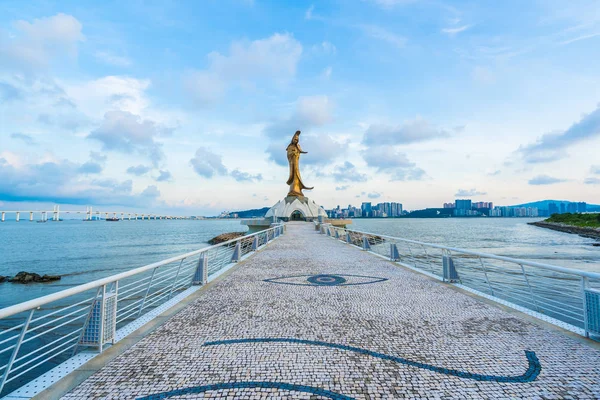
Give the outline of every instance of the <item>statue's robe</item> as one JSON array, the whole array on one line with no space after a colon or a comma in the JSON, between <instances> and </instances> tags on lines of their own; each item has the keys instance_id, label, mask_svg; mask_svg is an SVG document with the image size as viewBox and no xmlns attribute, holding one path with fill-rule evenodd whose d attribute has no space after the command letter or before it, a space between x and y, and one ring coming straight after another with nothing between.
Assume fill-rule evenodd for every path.
<instances>
[{"instance_id":1,"label":"statue's robe","mask_svg":"<svg viewBox=\"0 0 600 400\"><path fill-rule=\"evenodd\" d=\"M303 196L302 190L307 189L309 190L313 188L305 186L301 179L299 167L299 161L300 155L302 151L298 143L290 143L287 148L287 156L289 164L289 177L286 183L290 186L290 190L287 196Z\"/></svg>"}]
</instances>

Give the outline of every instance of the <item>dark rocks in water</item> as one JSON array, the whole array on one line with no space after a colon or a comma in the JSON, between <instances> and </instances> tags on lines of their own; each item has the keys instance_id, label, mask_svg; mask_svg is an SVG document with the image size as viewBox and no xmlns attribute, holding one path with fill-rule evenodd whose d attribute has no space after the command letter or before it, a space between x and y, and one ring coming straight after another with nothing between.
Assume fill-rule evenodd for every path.
<instances>
[{"instance_id":1,"label":"dark rocks in water","mask_svg":"<svg viewBox=\"0 0 600 400\"><path fill-rule=\"evenodd\" d=\"M600 243L593 243L592 246L596 247L600 247Z\"/></svg>"},{"instance_id":2,"label":"dark rocks in water","mask_svg":"<svg viewBox=\"0 0 600 400\"><path fill-rule=\"evenodd\" d=\"M5 280L6 282L7 277L3 276L0 276L0 283L4 282Z\"/></svg>"},{"instance_id":3,"label":"dark rocks in water","mask_svg":"<svg viewBox=\"0 0 600 400\"><path fill-rule=\"evenodd\" d=\"M224 233L217 236L209 240L208 243L211 245L213 245L229 241L230 240L238 238L246 235L246 232L232 232L228 233Z\"/></svg>"},{"instance_id":4,"label":"dark rocks in water","mask_svg":"<svg viewBox=\"0 0 600 400\"><path fill-rule=\"evenodd\" d=\"M46 274L42 276L36 273L33 273L22 271L17 274L17 275L13 277L8 279L11 283L19 283L23 284L41 282L49 282L59 280L62 278L58 275L46 275Z\"/></svg>"}]
</instances>

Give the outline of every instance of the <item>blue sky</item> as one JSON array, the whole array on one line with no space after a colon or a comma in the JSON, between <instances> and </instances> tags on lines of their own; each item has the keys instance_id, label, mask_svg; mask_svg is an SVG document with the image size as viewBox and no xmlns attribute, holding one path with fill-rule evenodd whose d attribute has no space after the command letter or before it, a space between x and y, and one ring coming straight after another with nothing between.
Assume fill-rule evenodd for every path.
<instances>
[{"instance_id":1,"label":"blue sky","mask_svg":"<svg viewBox=\"0 0 600 400\"><path fill-rule=\"evenodd\" d=\"M316 189L305 194L326 207L372 201L400 201L409 209L438 206L460 196L507 205L551 197L600 203L600 27L600 6L597 1L463 1L385 0L300 2L228 0L176 2L3 1L0 7L0 208L35 208L56 203L82 208L86 205L144 211L202 214L272 205L287 194L285 148L295 130L302 130L301 144L308 153L301 161L304 182Z\"/></svg>"}]
</instances>

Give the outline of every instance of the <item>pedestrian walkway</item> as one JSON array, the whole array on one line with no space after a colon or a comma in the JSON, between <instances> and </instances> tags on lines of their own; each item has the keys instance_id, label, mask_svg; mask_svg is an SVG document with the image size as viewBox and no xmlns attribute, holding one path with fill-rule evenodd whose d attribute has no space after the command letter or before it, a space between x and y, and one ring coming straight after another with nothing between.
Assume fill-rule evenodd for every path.
<instances>
[{"instance_id":1,"label":"pedestrian walkway","mask_svg":"<svg viewBox=\"0 0 600 400\"><path fill-rule=\"evenodd\" d=\"M424 276L400 267L374 255L319 234L307 223L287 223L287 233L244 262L205 291L192 303L159 328L68 393L66 399L98 398L107 399L283 398L312 399L446 398L450 399L501 398L586 399L600 398L600 351L553 329L531 323L517 314L507 312Z\"/></svg>"}]
</instances>

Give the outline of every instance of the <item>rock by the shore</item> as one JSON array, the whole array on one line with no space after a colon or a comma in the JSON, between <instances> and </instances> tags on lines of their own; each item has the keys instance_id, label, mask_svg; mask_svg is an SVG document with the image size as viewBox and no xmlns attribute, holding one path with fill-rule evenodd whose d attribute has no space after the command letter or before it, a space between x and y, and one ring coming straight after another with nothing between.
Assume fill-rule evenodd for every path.
<instances>
[{"instance_id":1,"label":"rock by the shore","mask_svg":"<svg viewBox=\"0 0 600 400\"><path fill-rule=\"evenodd\" d=\"M8 279L9 282L15 283L28 284L26 283L49 282L59 280L62 278L58 275L48 275L46 274L42 276L36 273L22 271L13 277Z\"/></svg>"},{"instance_id":2,"label":"rock by the shore","mask_svg":"<svg viewBox=\"0 0 600 400\"><path fill-rule=\"evenodd\" d=\"M8 277L2 276L0 276L0 283L4 282L7 278Z\"/></svg>"},{"instance_id":3,"label":"rock by the shore","mask_svg":"<svg viewBox=\"0 0 600 400\"><path fill-rule=\"evenodd\" d=\"M593 228L580 227L559 223L541 221L537 222L531 222L527 224L567 233L577 234L583 237L595 239L600 241L600 230Z\"/></svg>"},{"instance_id":4,"label":"rock by the shore","mask_svg":"<svg viewBox=\"0 0 600 400\"><path fill-rule=\"evenodd\" d=\"M247 234L245 233L247 232L231 232L229 233L224 233L217 236L209 240L208 243L211 245L213 245L225 242L234 239L241 237Z\"/></svg>"}]
</instances>

